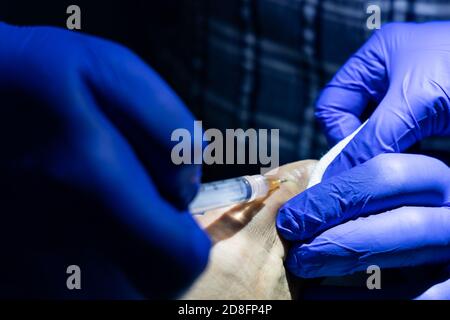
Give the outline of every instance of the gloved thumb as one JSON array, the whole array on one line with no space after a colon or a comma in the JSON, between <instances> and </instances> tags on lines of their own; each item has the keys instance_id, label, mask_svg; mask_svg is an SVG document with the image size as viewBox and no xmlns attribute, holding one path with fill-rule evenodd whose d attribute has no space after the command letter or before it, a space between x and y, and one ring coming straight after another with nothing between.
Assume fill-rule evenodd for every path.
<instances>
[{"instance_id":1,"label":"gloved thumb","mask_svg":"<svg viewBox=\"0 0 450 320\"><path fill-rule=\"evenodd\" d=\"M316 103L316 109L315 116L321 125L330 145L333 145L345 138L358 128L361 124L360 116L367 107L370 101L379 101L384 95L387 89L388 84L383 55L380 49L381 38L377 31L346 63L336 74L329 84L324 89Z\"/></svg>"},{"instance_id":2,"label":"gloved thumb","mask_svg":"<svg viewBox=\"0 0 450 320\"><path fill-rule=\"evenodd\" d=\"M391 89L386 95L367 122L334 160L330 164L324 174L323 178L326 179L367 161L382 153L398 153L403 151L422 139L424 135L429 135L422 130L418 121L413 114L402 111L402 103L406 102L397 94L393 94Z\"/></svg>"}]
</instances>

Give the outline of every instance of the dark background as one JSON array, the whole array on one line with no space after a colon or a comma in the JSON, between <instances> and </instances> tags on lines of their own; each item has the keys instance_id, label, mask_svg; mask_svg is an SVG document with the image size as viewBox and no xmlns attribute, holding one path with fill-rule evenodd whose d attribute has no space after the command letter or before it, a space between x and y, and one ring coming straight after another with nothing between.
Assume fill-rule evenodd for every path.
<instances>
[{"instance_id":1,"label":"dark background","mask_svg":"<svg viewBox=\"0 0 450 320\"><path fill-rule=\"evenodd\" d=\"M50 25L66 28L66 8L74 3L81 7L82 32L111 39L131 48L161 74L182 98L197 118L203 120L205 128L280 128L280 164L308 158L318 158L329 148L313 116L314 102L322 88L338 68L372 33L364 29L364 0L319 1L313 6L306 1L234 0L185 0L47 1L2 0L0 4L0 21L20 25ZM424 21L440 19L450 19L450 12L440 12L438 18L415 11L417 1L406 1L406 8L399 14L394 1L383 2L390 6L383 11L383 21ZM259 165L214 165L204 167L204 181L246 174L259 173ZM450 148L449 139L429 139L420 146L416 146L411 150L433 155L447 161ZM363 12L361 18L356 17L353 25L329 8L330 3L351 11ZM306 31L310 31L314 36L311 44ZM435 0L430 2L445 5L445 1ZM315 15L309 20L308 15L314 9Z\"/></svg>"}]
</instances>

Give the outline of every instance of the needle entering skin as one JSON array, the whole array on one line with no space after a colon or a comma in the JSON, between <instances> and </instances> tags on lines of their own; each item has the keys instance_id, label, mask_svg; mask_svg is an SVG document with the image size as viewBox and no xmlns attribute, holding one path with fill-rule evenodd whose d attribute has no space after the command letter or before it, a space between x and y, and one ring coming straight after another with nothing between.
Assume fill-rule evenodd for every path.
<instances>
[{"instance_id":1,"label":"needle entering skin","mask_svg":"<svg viewBox=\"0 0 450 320\"><path fill-rule=\"evenodd\" d=\"M283 178L279 179L268 179L269 185L269 190L272 191L280 187L282 183L284 183L288 181L286 178Z\"/></svg>"}]
</instances>

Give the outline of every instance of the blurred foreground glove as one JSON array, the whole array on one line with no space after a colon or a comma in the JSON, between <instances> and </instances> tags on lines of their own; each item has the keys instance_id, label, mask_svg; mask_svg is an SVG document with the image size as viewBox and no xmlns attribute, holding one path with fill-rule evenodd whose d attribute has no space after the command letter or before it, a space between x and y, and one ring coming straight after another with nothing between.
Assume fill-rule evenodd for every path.
<instances>
[{"instance_id":1,"label":"blurred foreground glove","mask_svg":"<svg viewBox=\"0 0 450 320\"><path fill-rule=\"evenodd\" d=\"M2 297L64 297L91 298L170 297L184 289L203 269L207 261L210 242L187 212L187 205L195 194L199 183L199 166L173 166L170 156L173 144L171 134L174 129L185 128L193 133L194 120L183 104L153 70L126 48L108 41L50 27L16 27L0 24L0 142L2 156L0 162L1 219L0 230L2 257L0 287ZM81 270L81 290L68 290L66 267L77 264Z\"/></svg>"},{"instance_id":2,"label":"blurred foreground glove","mask_svg":"<svg viewBox=\"0 0 450 320\"><path fill-rule=\"evenodd\" d=\"M438 160L421 155L399 154L384 154L374 158L337 176L331 178L303 192L286 203L280 210L277 220L277 226L281 236L288 240L296 242L291 249L286 262L288 269L296 275L303 277L340 276L363 270L374 264L382 268L402 267L450 261L450 168ZM440 285L438 291L450 297L450 283Z\"/></svg>"},{"instance_id":3,"label":"blurred foreground glove","mask_svg":"<svg viewBox=\"0 0 450 320\"><path fill-rule=\"evenodd\" d=\"M326 87L317 102L316 116L321 124L330 143L334 144L346 137L361 125L360 116L371 101L378 105L365 126L325 171L324 179L332 176L367 160L381 153L402 152L416 142L430 136L450 135L450 22L433 22L424 24L398 23L385 25L380 31L376 32L360 50L351 57Z\"/></svg>"}]
</instances>

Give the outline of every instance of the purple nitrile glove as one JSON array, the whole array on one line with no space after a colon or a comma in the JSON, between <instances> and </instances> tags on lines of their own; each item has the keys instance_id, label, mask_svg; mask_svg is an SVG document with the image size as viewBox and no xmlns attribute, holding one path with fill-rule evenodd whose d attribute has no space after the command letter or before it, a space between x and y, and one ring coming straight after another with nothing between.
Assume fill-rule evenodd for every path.
<instances>
[{"instance_id":1,"label":"purple nitrile glove","mask_svg":"<svg viewBox=\"0 0 450 320\"><path fill-rule=\"evenodd\" d=\"M2 154L0 161L0 216L0 248L3 256L0 271L4 276L0 280L0 298L96 298L107 299L143 297L148 298L163 298L179 296L206 267L211 241L188 212L187 206L197 192L200 180L200 165L175 165L171 160L171 151L176 142L171 140L171 132L183 128L194 134L194 118L183 103L162 79L135 54L125 47L107 40L51 27L17 27L0 23L0 146ZM73 263L81 268L81 290L68 290L66 268Z\"/></svg>"},{"instance_id":2,"label":"purple nitrile glove","mask_svg":"<svg viewBox=\"0 0 450 320\"><path fill-rule=\"evenodd\" d=\"M316 115L324 130L330 143L334 144L346 137L361 125L360 117L371 100L379 104L364 127L346 147L327 169L323 178L327 178L366 161L380 153L400 152L426 137L450 135L450 22L432 22L423 24L409 23L398 23L388 24L374 34L362 48L352 56L326 87L318 100Z\"/></svg>"},{"instance_id":3,"label":"purple nitrile glove","mask_svg":"<svg viewBox=\"0 0 450 320\"><path fill-rule=\"evenodd\" d=\"M377 265L382 268L404 267L435 263L450 262L450 168L438 160L421 155L401 154L383 154L308 189L287 202L280 210L277 220L277 227L282 237L294 242L286 261L287 268L297 276L305 277L338 276L364 270L370 265ZM450 281L438 285L418 298L448 298L450 293Z\"/></svg>"}]
</instances>

